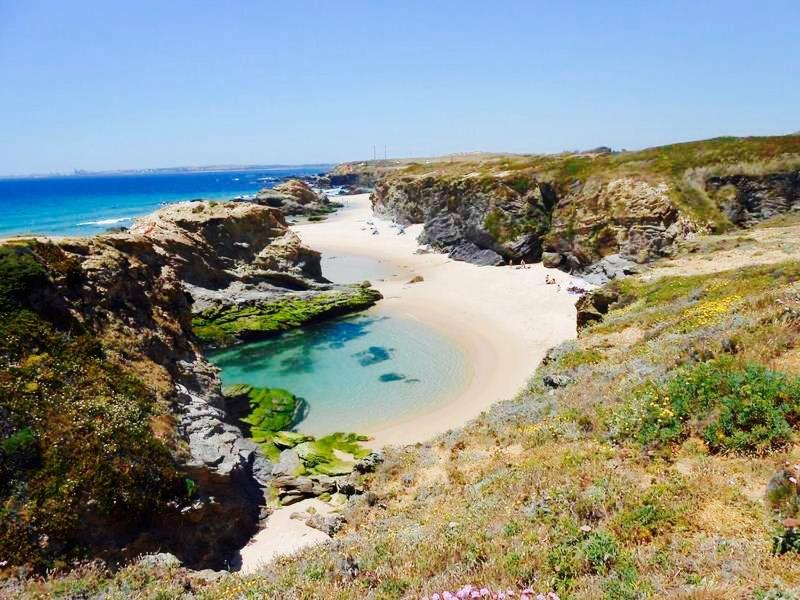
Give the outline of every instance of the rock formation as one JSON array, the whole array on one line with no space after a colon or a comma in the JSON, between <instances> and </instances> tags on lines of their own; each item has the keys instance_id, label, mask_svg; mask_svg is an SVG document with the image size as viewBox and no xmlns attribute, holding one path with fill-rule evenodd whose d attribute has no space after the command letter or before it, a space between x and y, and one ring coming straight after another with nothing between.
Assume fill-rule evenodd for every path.
<instances>
[{"instance_id":1,"label":"rock formation","mask_svg":"<svg viewBox=\"0 0 800 600\"><path fill-rule=\"evenodd\" d=\"M345 171L360 173L370 170L377 179L371 200L375 211L404 223L424 223L419 242L448 253L454 259L492 266L511 261L543 261L546 266L589 276L598 284L672 251L676 242L698 233L745 226L800 208L800 135L775 138L726 138L655 148L637 152L610 153L606 151L548 156L488 156L470 161L469 157L387 164L382 161L347 165Z\"/></svg>"},{"instance_id":2,"label":"rock formation","mask_svg":"<svg viewBox=\"0 0 800 600\"><path fill-rule=\"evenodd\" d=\"M272 188L265 188L259 191L251 201L252 202L279 209L284 215L298 216L296 215L312 216L326 214L334 211L338 205L330 202L324 192L316 192L304 181L297 179L290 179Z\"/></svg>"},{"instance_id":3,"label":"rock formation","mask_svg":"<svg viewBox=\"0 0 800 600\"><path fill-rule=\"evenodd\" d=\"M252 203L234 202L186 202L171 205L134 222L130 232L151 239L168 260L192 298L195 333L206 343L222 346L275 333L314 319L342 314L371 306L381 295L367 286L334 285L322 278L319 253L303 246L296 234L288 229L282 215L277 209Z\"/></svg>"}]
</instances>

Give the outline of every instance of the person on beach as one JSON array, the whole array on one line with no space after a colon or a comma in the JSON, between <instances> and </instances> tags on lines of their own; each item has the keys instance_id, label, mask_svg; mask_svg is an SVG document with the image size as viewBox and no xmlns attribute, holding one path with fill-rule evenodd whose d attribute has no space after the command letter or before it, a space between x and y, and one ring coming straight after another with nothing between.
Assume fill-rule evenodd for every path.
<instances>
[{"instance_id":1,"label":"person on beach","mask_svg":"<svg viewBox=\"0 0 800 600\"><path fill-rule=\"evenodd\" d=\"M525 259L520 259L520 268L524 270L525 269L527 268L526 264L524 260Z\"/></svg>"}]
</instances>

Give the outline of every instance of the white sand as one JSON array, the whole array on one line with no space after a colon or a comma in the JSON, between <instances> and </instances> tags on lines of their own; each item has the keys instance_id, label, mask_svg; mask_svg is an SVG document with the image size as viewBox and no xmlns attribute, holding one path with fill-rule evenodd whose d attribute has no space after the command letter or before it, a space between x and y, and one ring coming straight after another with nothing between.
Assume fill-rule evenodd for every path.
<instances>
[{"instance_id":1,"label":"white sand","mask_svg":"<svg viewBox=\"0 0 800 600\"><path fill-rule=\"evenodd\" d=\"M403 236L386 220L373 217L367 194L342 198L346 207L323 222L298 225L293 227L307 245L321 252L368 256L396 266L396 276L372 284L385 296L374 311L414 318L444 333L464 349L472 371L461 392L455 397L424 412L364 433L372 435L374 446L415 443L464 424L499 400L511 398L524 386L548 348L576 336L574 298L565 289L572 282L583 283L567 274L535 264L524 270L514 267L481 267L453 260L442 254L415 254L421 225L409 226ZM562 288L544 283L546 273L556 279ZM413 284L406 283L414 275L421 275L425 281ZM381 232L373 236L368 220Z\"/></svg>"},{"instance_id":2,"label":"white sand","mask_svg":"<svg viewBox=\"0 0 800 600\"><path fill-rule=\"evenodd\" d=\"M572 282L583 283L560 271L544 269L540 263L524 270L513 267L481 267L452 260L441 254L415 254L420 226L407 227L403 236L387 221L373 217L367 194L340 198L347 206L324 222L298 225L293 227L308 246L323 252L373 257L394 266L392 278L372 283L385 296L372 311L414 318L442 332L463 348L470 364L470 376L456 396L425 411L365 433L371 435L373 446L415 443L461 425L500 400L513 397L524 385L549 347L576 336L574 299L565 289ZM330 539L326 534L305 525L302 520L292 519L291 515L311 507L324 515L335 509L316 498L279 509L269 517L266 525L241 552L243 574L252 573L271 560ZM561 289L545 283L545 273L561 283ZM425 281L413 284L406 283L413 275L421 275ZM366 220L371 220L380 233L374 236Z\"/></svg>"},{"instance_id":3,"label":"white sand","mask_svg":"<svg viewBox=\"0 0 800 600\"><path fill-rule=\"evenodd\" d=\"M303 519L291 518L294 513L310 513L309 508L319 514L327 515L335 510L331 505L317 499L306 499L292 505L278 509L270 515L265 528L258 532L240 552L241 560L240 574L250 574L256 572L261 567L279 557L293 554L304 548L322 543L331 538L322 531L310 527L305 524Z\"/></svg>"}]
</instances>

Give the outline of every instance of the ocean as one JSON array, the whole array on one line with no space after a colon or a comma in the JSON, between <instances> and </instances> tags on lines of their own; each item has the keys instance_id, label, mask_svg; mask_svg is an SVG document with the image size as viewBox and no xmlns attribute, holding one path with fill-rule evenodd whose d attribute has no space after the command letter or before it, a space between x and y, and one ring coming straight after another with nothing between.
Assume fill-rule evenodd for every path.
<instances>
[{"instance_id":1,"label":"ocean","mask_svg":"<svg viewBox=\"0 0 800 600\"><path fill-rule=\"evenodd\" d=\"M306 167L204 172L152 173L89 175L17 178L0 178L0 237L30 234L62 236L81 236L97 234L113 227L128 226L135 217L147 214L167 203L198 198L221 199L250 195L265 187L272 187L289 176L308 176L328 171L332 165L314 165Z\"/></svg>"}]
</instances>

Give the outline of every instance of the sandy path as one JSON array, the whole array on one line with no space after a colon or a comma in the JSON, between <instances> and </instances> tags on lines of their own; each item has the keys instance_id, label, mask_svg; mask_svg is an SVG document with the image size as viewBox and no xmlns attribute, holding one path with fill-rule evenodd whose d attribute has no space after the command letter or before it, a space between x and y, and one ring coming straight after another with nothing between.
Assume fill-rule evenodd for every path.
<instances>
[{"instance_id":1,"label":"sandy path","mask_svg":"<svg viewBox=\"0 0 800 600\"><path fill-rule=\"evenodd\" d=\"M397 275L373 284L385 297L373 311L414 318L446 334L465 350L471 367L471 374L462 391L455 398L430 410L366 433L374 437L373 445L416 443L463 424L498 401L513 397L524 385L549 347L575 336L575 297L568 294L565 287L575 280L570 275L535 264L524 270L513 267L481 267L452 260L441 254L415 254L421 225L407 227L405 235L399 235L389 221L373 217L367 194L342 198L346 207L323 222L297 225L293 227L307 245L322 252L369 256L397 266ZM545 273L557 279L562 287L545 284ZM412 275L421 275L425 281L413 284L406 283ZM381 232L373 236L368 220Z\"/></svg>"},{"instance_id":2,"label":"sandy path","mask_svg":"<svg viewBox=\"0 0 800 600\"><path fill-rule=\"evenodd\" d=\"M265 528L259 531L240 552L241 562L240 574L256 573L260 568L278 557L294 554L304 548L322 543L330 539L326 533L308 526L304 523L304 519L292 518L292 515L299 513L310 516L311 512L324 515L329 514L335 510L333 506L315 498L310 498L277 510L269 516Z\"/></svg>"}]
</instances>

